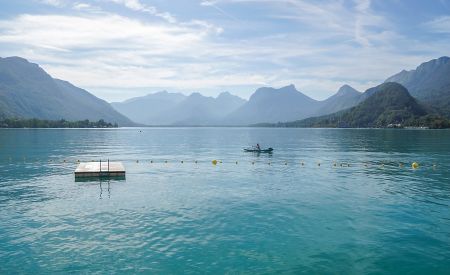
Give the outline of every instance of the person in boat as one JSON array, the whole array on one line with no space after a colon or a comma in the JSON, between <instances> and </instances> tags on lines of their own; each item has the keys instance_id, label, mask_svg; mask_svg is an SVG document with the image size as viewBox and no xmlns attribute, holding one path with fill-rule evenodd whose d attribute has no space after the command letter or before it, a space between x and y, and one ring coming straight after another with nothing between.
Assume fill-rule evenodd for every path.
<instances>
[{"instance_id":1,"label":"person in boat","mask_svg":"<svg viewBox=\"0 0 450 275\"><path fill-rule=\"evenodd\" d=\"M256 144L256 149L259 150L261 150L259 143Z\"/></svg>"}]
</instances>

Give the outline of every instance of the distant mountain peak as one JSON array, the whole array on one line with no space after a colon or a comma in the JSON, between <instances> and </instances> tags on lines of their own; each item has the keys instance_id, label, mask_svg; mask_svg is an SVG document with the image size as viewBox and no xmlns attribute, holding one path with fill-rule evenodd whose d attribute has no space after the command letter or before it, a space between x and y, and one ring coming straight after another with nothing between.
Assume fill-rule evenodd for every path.
<instances>
[{"instance_id":1,"label":"distant mountain peak","mask_svg":"<svg viewBox=\"0 0 450 275\"><path fill-rule=\"evenodd\" d=\"M295 84L290 84L284 87L285 88L296 89L296 88Z\"/></svg>"},{"instance_id":2,"label":"distant mountain peak","mask_svg":"<svg viewBox=\"0 0 450 275\"><path fill-rule=\"evenodd\" d=\"M341 86L338 91L345 90L355 90L354 88L347 84L345 84Z\"/></svg>"},{"instance_id":3,"label":"distant mountain peak","mask_svg":"<svg viewBox=\"0 0 450 275\"><path fill-rule=\"evenodd\" d=\"M294 84L290 84L290 85L285 86L277 90L282 91L292 91L299 92L296 88Z\"/></svg>"},{"instance_id":4,"label":"distant mountain peak","mask_svg":"<svg viewBox=\"0 0 450 275\"><path fill-rule=\"evenodd\" d=\"M194 92L192 93L187 97L192 98L207 98L207 97L198 92Z\"/></svg>"},{"instance_id":5,"label":"distant mountain peak","mask_svg":"<svg viewBox=\"0 0 450 275\"><path fill-rule=\"evenodd\" d=\"M389 89L396 90L401 93L407 94L409 97L409 94L406 88L402 85L396 82L386 82L374 87L381 91L385 92L385 91L389 92Z\"/></svg>"},{"instance_id":6,"label":"distant mountain peak","mask_svg":"<svg viewBox=\"0 0 450 275\"><path fill-rule=\"evenodd\" d=\"M345 85L341 86L336 94L337 95L341 96L349 94L359 94L361 93L349 85L347 84L343 84Z\"/></svg>"},{"instance_id":7,"label":"distant mountain peak","mask_svg":"<svg viewBox=\"0 0 450 275\"><path fill-rule=\"evenodd\" d=\"M416 71L427 70L431 70L436 68L437 67L441 66L446 65L450 62L450 58L446 56L442 56L442 57L435 59L433 59L427 62L425 62L419 65L416 69ZM414 71L413 69L412 71Z\"/></svg>"},{"instance_id":8,"label":"distant mountain peak","mask_svg":"<svg viewBox=\"0 0 450 275\"><path fill-rule=\"evenodd\" d=\"M170 93L166 90L161 90L163 91L160 91L153 94L164 94L165 95ZM150 95L152 94L147 94Z\"/></svg>"},{"instance_id":9,"label":"distant mountain peak","mask_svg":"<svg viewBox=\"0 0 450 275\"><path fill-rule=\"evenodd\" d=\"M227 91L223 92L222 92L216 97L218 98L227 97L231 97L235 95L233 95Z\"/></svg>"},{"instance_id":10,"label":"distant mountain peak","mask_svg":"<svg viewBox=\"0 0 450 275\"><path fill-rule=\"evenodd\" d=\"M320 102L321 106L317 111L315 115L323 115L332 113L352 107L358 104L362 94L358 91L349 85L345 84L339 88L339 89L335 94Z\"/></svg>"},{"instance_id":11,"label":"distant mountain peak","mask_svg":"<svg viewBox=\"0 0 450 275\"><path fill-rule=\"evenodd\" d=\"M246 100L236 95L234 95L227 91L226 91L219 94L216 99L219 100L233 100L238 101L245 102Z\"/></svg>"},{"instance_id":12,"label":"distant mountain peak","mask_svg":"<svg viewBox=\"0 0 450 275\"><path fill-rule=\"evenodd\" d=\"M26 59L18 56L13 56L9 57L1 58L7 61L23 62L24 63L32 63L30 62ZM33 62L32 64L34 64Z\"/></svg>"},{"instance_id":13,"label":"distant mountain peak","mask_svg":"<svg viewBox=\"0 0 450 275\"><path fill-rule=\"evenodd\" d=\"M446 56L443 56L437 59L437 60L441 62L449 62L450 61L450 57Z\"/></svg>"}]
</instances>

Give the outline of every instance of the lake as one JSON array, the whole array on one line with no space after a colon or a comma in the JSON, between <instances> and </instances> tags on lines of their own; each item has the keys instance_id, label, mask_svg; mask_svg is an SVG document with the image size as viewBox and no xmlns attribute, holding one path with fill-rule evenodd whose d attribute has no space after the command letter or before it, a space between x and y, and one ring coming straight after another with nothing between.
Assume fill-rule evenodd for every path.
<instances>
[{"instance_id":1,"label":"lake","mask_svg":"<svg viewBox=\"0 0 450 275\"><path fill-rule=\"evenodd\" d=\"M448 274L450 263L450 131L425 130L225 128L125 128L117 129L0 129L0 273L148 273L171 274L207 273L366 274ZM127 169L126 180L75 182L73 173L79 161L99 160L122 161ZM273 154L244 153L242 148L256 144L275 149ZM419 162L419 169L410 168L413 162Z\"/></svg>"}]
</instances>

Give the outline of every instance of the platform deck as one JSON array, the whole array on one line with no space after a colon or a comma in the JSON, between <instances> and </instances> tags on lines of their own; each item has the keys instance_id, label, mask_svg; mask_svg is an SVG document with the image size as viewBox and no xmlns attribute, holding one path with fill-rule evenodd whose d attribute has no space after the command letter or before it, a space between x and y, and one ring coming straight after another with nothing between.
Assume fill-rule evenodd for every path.
<instances>
[{"instance_id":1,"label":"platform deck","mask_svg":"<svg viewBox=\"0 0 450 275\"><path fill-rule=\"evenodd\" d=\"M121 177L125 176L125 169L124 165L120 162L83 162L78 164L78 166L75 171L75 177Z\"/></svg>"}]
</instances>

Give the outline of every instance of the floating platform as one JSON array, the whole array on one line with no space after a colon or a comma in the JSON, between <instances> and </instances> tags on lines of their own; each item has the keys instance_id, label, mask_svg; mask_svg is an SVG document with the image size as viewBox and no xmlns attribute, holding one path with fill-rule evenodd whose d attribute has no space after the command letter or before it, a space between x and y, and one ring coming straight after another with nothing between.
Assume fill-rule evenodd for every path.
<instances>
[{"instance_id":1,"label":"floating platform","mask_svg":"<svg viewBox=\"0 0 450 275\"><path fill-rule=\"evenodd\" d=\"M125 170L124 165L120 162L112 162L106 161L108 162L97 161L99 162L85 162L79 163L75 171L75 178L102 177L114 177L125 178Z\"/></svg>"}]
</instances>

